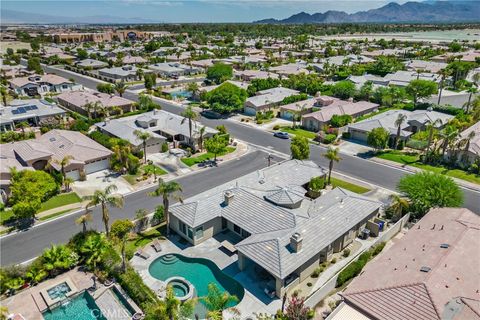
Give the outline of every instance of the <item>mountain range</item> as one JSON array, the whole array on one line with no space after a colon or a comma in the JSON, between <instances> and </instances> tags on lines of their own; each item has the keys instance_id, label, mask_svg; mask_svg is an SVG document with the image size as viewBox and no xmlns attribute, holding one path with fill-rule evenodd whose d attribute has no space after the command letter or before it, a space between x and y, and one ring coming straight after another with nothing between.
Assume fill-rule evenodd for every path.
<instances>
[{"instance_id":1,"label":"mountain range","mask_svg":"<svg viewBox=\"0 0 480 320\"><path fill-rule=\"evenodd\" d=\"M477 1L429 1L427 2L407 2L403 4L392 2L380 8L348 14L342 11L327 11L323 13L317 13L311 14L303 12L290 16L289 18L277 20L273 18L256 21L253 23L274 24L295 24L318 23L383 23L419 22L423 23L440 22L476 22L480 21L480 3Z\"/></svg>"}]
</instances>

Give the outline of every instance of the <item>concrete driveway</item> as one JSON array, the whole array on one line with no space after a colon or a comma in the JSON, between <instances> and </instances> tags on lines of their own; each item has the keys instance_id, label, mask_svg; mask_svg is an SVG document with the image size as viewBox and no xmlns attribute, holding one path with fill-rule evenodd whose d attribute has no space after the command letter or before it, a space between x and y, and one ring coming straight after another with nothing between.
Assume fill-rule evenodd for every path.
<instances>
[{"instance_id":1,"label":"concrete driveway","mask_svg":"<svg viewBox=\"0 0 480 320\"><path fill-rule=\"evenodd\" d=\"M118 189L116 193L123 195L130 192L134 190L132 186L118 174L110 170L103 170L87 175L86 181L76 181L72 186L73 191L77 193L81 197L87 196L93 194L95 190L103 190L108 186L112 184L116 185Z\"/></svg>"}]
</instances>

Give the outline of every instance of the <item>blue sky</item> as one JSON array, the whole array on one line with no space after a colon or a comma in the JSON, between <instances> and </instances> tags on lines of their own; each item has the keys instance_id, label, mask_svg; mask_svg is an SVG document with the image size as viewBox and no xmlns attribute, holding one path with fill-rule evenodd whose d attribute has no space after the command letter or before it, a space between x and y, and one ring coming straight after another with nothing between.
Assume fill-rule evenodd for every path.
<instances>
[{"instance_id":1,"label":"blue sky","mask_svg":"<svg viewBox=\"0 0 480 320\"><path fill-rule=\"evenodd\" d=\"M94 1L64 0L53 1L31 0L1 0L2 10L12 10L38 14L67 17L110 16L128 18L142 18L152 20L156 22L247 22L267 18L285 18L295 13L303 11L310 13L323 12L330 10L338 10L350 13L380 7L392 1L384 0L355 0L343 1L321 0L275 0L191 0L187 1L181 0L113 0L108 1L98 0ZM395 0L395 2L403 3L407 0Z\"/></svg>"}]
</instances>

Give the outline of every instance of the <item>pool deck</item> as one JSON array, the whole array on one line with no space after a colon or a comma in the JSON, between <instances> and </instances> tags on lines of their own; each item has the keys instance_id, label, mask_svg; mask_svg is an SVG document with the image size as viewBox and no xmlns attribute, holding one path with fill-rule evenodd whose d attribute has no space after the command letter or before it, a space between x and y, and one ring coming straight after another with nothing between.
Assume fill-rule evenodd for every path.
<instances>
[{"instance_id":1,"label":"pool deck","mask_svg":"<svg viewBox=\"0 0 480 320\"><path fill-rule=\"evenodd\" d=\"M277 298L273 299L269 298L263 291L264 287L264 283L253 275L251 271L240 271L237 265L237 254L232 255L222 248L221 241L226 240L237 242L232 238L232 234L219 234L217 237L211 238L196 246L181 243L179 236L173 235L168 239L161 241L162 251L157 253L150 244L143 248L151 256L147 259L137 256L133 257L130 262L140 275L146 284L156 292L161 293L165 286L163 282L151 276L148 270L150 264L157 258L163 255L171 253L175 253L194 258L204 258L213 261L223 272L237 280L245 289L245 293L244 297L236 307L240 312L242 318L260 313L274 314L277 310L281 308L281 300Z\"/></svg>"}]
</instances>

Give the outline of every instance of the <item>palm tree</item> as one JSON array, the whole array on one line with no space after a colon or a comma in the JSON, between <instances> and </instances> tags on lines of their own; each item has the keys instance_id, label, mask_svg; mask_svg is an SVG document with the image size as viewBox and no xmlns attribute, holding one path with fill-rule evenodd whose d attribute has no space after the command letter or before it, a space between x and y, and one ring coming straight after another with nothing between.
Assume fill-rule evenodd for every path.
<instances>
[{"instance_id":1,"label":"palm tree","mask_svg":"<svg viewBox=\"0 0 480 320\"><path fill-rule=\"evenodd\" d=\"M135 130L134 133L137 138L142 141L143 148L144 152L144 162L145 164L147 160L146 157L147 156L146 149L146 144L147 140L151 137L151 134L148 132L147 131Z\"/></svg>"},{"instance_id":2,"label":"palm tree","mask_svg":"<svg viewBox=\"0 0 480 320\"><path fill-rule=\"evenodd\" d=\"M126 141L121 139L111 148L114 153L116 160L120 161L122 168L114 168L114 169L119 171L126 167L127 171L129 166L128 157L131 152L131 149L130 144Z\"/></svg>"},{"instance_id":3,"label":"palm tree","mask_svg":"<svg viewBox=\"0 0 480 320\"><path fill-rule=\"evenodd\" d=\"M52 162L60 166L60 171L64 181L66 178L65 166L66 168L70 163L73 158L74 157L70 155L66 155L61 159L52 159Z\"/></svg>"},{"instance_id":4,"label":"palm tree","mask_svg":"<svg viewBox=\"0 0 480 320\"><path fill-rule=\"evenodd\" d=\"M69 269L76 264L77 258L75 254L67 246L63 245L52 245L52 247L44 251L41 257L43 266L50 275L56 275L60 271Z\"/></svg>"},{"instance_id":5,"label":"palm tree","mask_svg":"<svg viewBox=\"0 0 480 320\"><path fill-rule=\"evenodd\" d=\"M8 105L7 104L8 93L8 89L3 86L0 86L0 93L2 97L2 101L4 106Z\"/></svg>"},{"instance_id":6,"label":"palm tree","mask_svg":"<svg viewBox=\"0 0 480 320\"><path fill-rule=\"evenodd\" d=\"M169 285L166 290L166 295L164 300L160 301L155 304L150 304L147 314L152 317L147 319L155 319L184 320L191 319L197 299L191 299L182 303L174 296L173 288Z\"/></svg>"},{"instance_id":7,"label":"palm tree","mask_svg":"<svg viewBox=\"0 0 480 320\"><path fill-rule=\"evenodd\" d=\"M197 83L196 82L192 82L187 85L187 90L191 92L193 97L197 97L196 96L199 90L199 87Z\"/></svg>"},{"instance_id":8,"label":"palm tree","mask_svg":"<svg viewBox=\"0 0 480 320\"><path fill-rule=\"evenodd\" d=\"M409 203L407 198L401 196L396 194L393 194L389 197L391 202L389 207L392 211L395 217L396 217L400 218L403 214L404 211L408 209L410 204Z\"/></svg>"},{"instance_id":9,"label":"palm tree","mask_svg":"<svg viewBox=\"0 0 480 320\"><path fill-rule=\"evenodd\" d=\"M181 114L183 117L181 124L184 124L188 119L189 131L189 143L192 147L193 145L192 133L193 127L193 121L194 121L198 118L198 114L195 112L191 106L188 106Z\"/></svg>"},{"instance_id":10,"label":"palm tree","mask_svg":"<svg viewBox=\"0 0 480 320\"><path fill-rule=\"evenodd\" d=\"M102 259L107 249L107 246L105 240L101 234L93 234L88 236L86 240L80 249L80 253L81 252L85 258L85 264L90 267L93 267L93 270L96 270L97 263L101 262Z\"/></svg>"},{"instance_id":11,"label":"palm tree","mask_svg":"<svg viewBox=\"0 0 480 320\"><path fill-rule=\"evenodd\" d=\"M471 101L473 94L477 92L477 88L473 86L466 91L469 92L469 96L468 100L466 104L466 108L465 113L469 114L469 110L471 103Z\"/></svg>"},{"instance_id":12,"label":"palm tree","mask_svg":"<svg viewBox=\"0 0 480 320\"><path fill-rule=\"evenodd\" d=\"M32 266L26 273L27 280L28 278L30 282L30 285L34 285L37 284L47 277L48 273L44 270L39 267L35 266Z\"/></svg>"},{"instance_id":13,"label":"palm tree","mask_svg":"<svg viewBox=\"0 0 480 320\"><path fill-rule=\"evenodd\" d=\"M397 126L397 133L396 135L394 148L395 150L398 148L399 138L400 140L401 128L402 124L406 121L407 117L405 114L400 113L395 121L395 126Z\"/></svg>"},{"instance_id":14,"label":"palm tree","mask_svg":"<svg viewBox=\"0 0 480 320\"><path fill-rule=\"evenodd\" d=\"M118 93L121 98L125 92L127 88L127 85L122 81L117 83L114 86L114 90Z\"/></svg>"},{"instance_id":15,"label":"palm tree","mask_svg":"<svg viewBox=\"0 0 480 320\"><path fill-rule=\"evenodd\" d=\"M446 77L451 73L449 71L445 69L441 69L438 73L440 76L441 74L441 79L440 83L439 94L438 98L437 105L440 105L442 94Z\"/></svg>"},{"instance_id":16,"label":"palm tree","mask_svg":"<svg viewBox=\"0 0 480 320\"><path fill-rule=\"evenodd\" d=\"M467 153L470 148L470 144L471 140L475 137L476 134L474 130L471 130L468 135L463 139L464 148L464 152L462 161L466 163Z\"/></svg>"},{"instance_id":17,"label":"palm tree","mask_svg":"<svg viewBox=\"0 0 480 320\"><path fill-rule=\"evenodd\" d=\"M234 303L238 302L238 298L235 296L230 294L226 291L221 292L219 288L211 282L208 286L208 291L207 296L201 298L208 310L207 317L209 319L222 319L222 311L228 309L238 314L238 309L230 307Z\"/></svg>"},{"instance_id":18,"label":"palm tree","mask_svg":"<svg viewBox=\"0 0 480 320\"><path fill-rule=\"evenodd\" d=\"M163 200L164 213L167 227L167 238L170 234L169 213L169 197L173 197L177 201L184 202L179 193L182 192L182 188L180 184L174 181L165 182L161 179L159 179L158 188L149 195L154 196L162 196Z\"/></svg>"},{"instance_id":19,"label":"palm tree","mask_svg":"<svg viewBox=\"0 0 480 320\"><path fill-rule=\"evenodd\" d=\"M76 181L71 177L66 177L63 181L65 187L65 191L67 192L71 191L71 185Z\"/></svg>"},{"instance_id":20,"label":"palm tree","mask_svg":"<svg viewBox=\"0 0 480 320\"><path fill-rule=\"evenodd\" d=\"M199 136L198 141L199 151L201 152L203 149L204 136L206 131L206 126L204 126L199 129Z\"/></svg>"},{"instance_id":21,"label":"palm tree","mask_svg":"<svg viewBox=\"0 0 480 320\"><path fill-rule=\"evenodd\" d=\"M82 232L85 233L86 233L87 229L87 224L93 220L93 218L90 210L86 210L86 212L77 219L75 221L76 224L82 225Z\"/></svg>"},{"instance_id":22,"label":"palm tree","mask_svg":"<svg viewBox=\"0 0 480 320\"><path fill-rule=\"evenodd\" d=\"M428 161L430 150L431 145L434 137L434 133L435 127L442 124L442 123L441 119L436 119L434 122L430 123L427 125L427 129L429 133L428 135L427 146L425 150L424 159L423 163L427 163Z\"/></svg>"},{"instance_id":23,"label":"palm tree","mask_svg":"<svg viewBox=\"0 0 480 320\"><path fill-rule=\"evenodd\" d=\"M109 211L108 209L110 206L119 208L123 207L123 197L112 194L117 190L117 185L109 185L103 190L96 190L92 196L90 196L84 198L91 201L87 204L87 208L94 206L101 205L102 213L102 219L104 223L107 237L109 236Z\"/></svg>"},{"instance_id":24,"label":"palm tree","mask_svg":"<svg viewBox=\"0 0 480 320\"><path fill-rule=\"evenodd\" d=\"M120 240L121 244L122 267L122 271L125 272L126 268L126 259L125 250L126 246L127 236L130 233L134 226L133 221L132 223L129 219L126 219L122 220L116 220L112 225L112 233L116 238Z\"/></svg>"},{"instance_id":25,"label":"palm tree","mask_svg":"<svg viewBox=\"0 0 480 320\"><path fill-rule=\"evenodd\" d=\"M454 126L450 125L443 130L440 134L443 140L441 147L442 147L442 158L445 154L447 149L452 143L452 142L456 140L459 134L459 131Z\"/></svg>"},{"instance_id":26,"label":"palm tree","mask_svg":"<svg viewBox=\"0 0 480 320\"><path fill-rule=\"evenodd\" d=\"M329 166L328 181L328 185L330 185L331 181L331 175L333 168L334 162L338 162L342 159L341 158L339 155L339 149L337 148L329 147L327 151L323 156L327 159L329 160Z\"/></svg>"}]
</instances>

